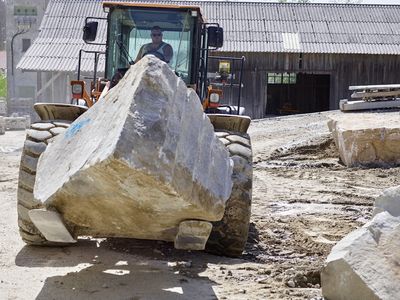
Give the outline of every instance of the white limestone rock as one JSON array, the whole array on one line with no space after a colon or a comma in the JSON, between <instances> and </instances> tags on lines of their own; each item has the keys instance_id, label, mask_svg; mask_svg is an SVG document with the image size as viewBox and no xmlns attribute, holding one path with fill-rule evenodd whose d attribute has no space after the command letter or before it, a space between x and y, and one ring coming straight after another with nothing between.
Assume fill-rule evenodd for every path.
<instances>
[{"instance_id":1,"label":"white limestone rock","mask_svg":"<svg viewBox=\"0 0 400 300\"><path fill-rule=\"evenodd\" d=\"M377 215L369 222L359 229L352 232L342 239L332 250L321 273L322 291L323 296L327 299L361 299L365 300L374 299L398 299L400 292L400 217L393 217L388 212L384 212Z\"/></svg>"},{"instance_id":2,"label":"white limestone rock","mask_svg":"<svg viewBox=\"0 0 400 300\"><path fill-rule=\"evenodd\" d=\"M164 62L152 56L146 56L131 68L117 86L112 89L105 97L70 125L68 130L49 145L39 161L34 193L35 198L49 206L55 207L63 216L67 224L74 224L75 234L88 234L100 236L113 236L158 239L173 241L180 222L188 219L214 221L222 218L226 201L230 195L232 184L231 180L232 166L227 149L216 137L209 119L204 113L196 93L185 85Z\"/></svg>"},{"instance_id":3,"label":"white limestone rock","mask_svg":"<svg viewBox=\"0 0 400 300\"><path fill-rule=\"evenodd\" d=\"M339 151L342 162L347 166L388 166L400 164L400 128L399 115L391 113L346 113L331 118L328 125Z\"/></svg>"},{"instance_id":4,"label":"white limestone rock","mask_svg":"<svg viewBox=\"0 0 400 300\"><path fill-rule=\"evenodd\" d=\"M392 187L385 190L384 190L382 194L376 198L374 208L373 215L375 215L384 211L389 212L392 216L396 217L400 217L400 186L395 186L397 187Z\"/></svg>"}]
</instances>

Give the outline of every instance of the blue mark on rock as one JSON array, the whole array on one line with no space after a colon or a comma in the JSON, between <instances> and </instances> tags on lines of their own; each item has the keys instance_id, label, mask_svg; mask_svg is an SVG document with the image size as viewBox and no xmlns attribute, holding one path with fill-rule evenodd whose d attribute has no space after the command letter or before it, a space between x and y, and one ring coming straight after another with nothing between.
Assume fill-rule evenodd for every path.
<instances>
[{"instance_id":1,"label":"blue mark on rock","mask_svg":"<svg viewBox=\"0 0 400 300\"><path fill-rule=\"evenodd\" d=\"M91 120L90 117L89 119L85 119L78 122L74 122L65 133L65 137L69 139L70 138L76 135L77 132L88 124Z\"/></svg>"}]
</instances>

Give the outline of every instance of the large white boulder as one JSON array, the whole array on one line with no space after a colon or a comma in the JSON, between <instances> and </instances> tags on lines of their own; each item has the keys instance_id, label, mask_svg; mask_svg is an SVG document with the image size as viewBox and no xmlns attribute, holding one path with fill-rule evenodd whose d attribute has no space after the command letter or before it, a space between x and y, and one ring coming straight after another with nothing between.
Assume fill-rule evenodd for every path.
<instances>
[{"instance_id":1,"label":"large white boulder","mask_svg":"<svg viewBox=\"0 0 400 300\"><path fill-rule=\"evenodd\" d=\"M55 207L63 216L65 222L79 234L157 239L173 241L181 221L190 219L214 221L222 218L226 201L230 195L232 184L231 178L232 166L228 151L215 135L209 119L203 112L202 106L195 92L187 87L164 62L152 56L146 56L131 68L117 86L110 90L106 96L75 121L66 132L54 140L39 160L34 193L35 198L48 206Z\"/></svg>"},{"instance_id":2,"label":"large white boulder","mask_svg":"<svg viewBox=\"0 0 400 300\"><path fill-rule=\"evenodd\" d=\"M387 189L383 191L383 193L376 198L374 208L373 214L375 215L384 211L386 211L392 215L392 216L399 217L400 215L400 186L395 186L397 187L392 187Z\"/></svg>"},{"instance_id":3,"label":"large white boulder","mask_svg":"<svg viewBox=\"0 0 400 300\"><path fill-rule=\"evenodd\" d=\"M332 117L328 124L336 145L338 148L342 162L347 166L356 166L360 165L371 166L383 166L396 165L400 164L400 125L398 113L346 113Z\"/></svg>"},{"instance_id":4,"label":"large white boulder","mask_svg":"<svg viewBox=\"0 0 400 300\"><path fill-rule=\"evenodd\" d=\"M348 299L361 299L365 300L374 299L399 299L400 289L400 217L394 217L386 212L382 212L374 217L371 221L361 228L349 234L333 247L332 251L326 260L326 264L321 274L322 290L323 296L327 299L343 300Z\"/></svg>"}]
</instances>

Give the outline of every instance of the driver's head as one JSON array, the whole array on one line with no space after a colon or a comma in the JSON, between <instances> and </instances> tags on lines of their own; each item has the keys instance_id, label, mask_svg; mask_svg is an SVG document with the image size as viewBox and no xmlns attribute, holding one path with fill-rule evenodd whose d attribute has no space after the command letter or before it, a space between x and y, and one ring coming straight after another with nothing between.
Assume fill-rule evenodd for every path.
<instances>
[{"instance_id":1,"label":"driver's head","mask_svg":"<svg viewBox=\"0 0 400 300\"><path fill-rule=\"evenodd\" d=\"M151 30L151 34L152 42L157 44L162 42L162 32L160 27L158 26L154 26Z\"/></svg>"}]
</instances>

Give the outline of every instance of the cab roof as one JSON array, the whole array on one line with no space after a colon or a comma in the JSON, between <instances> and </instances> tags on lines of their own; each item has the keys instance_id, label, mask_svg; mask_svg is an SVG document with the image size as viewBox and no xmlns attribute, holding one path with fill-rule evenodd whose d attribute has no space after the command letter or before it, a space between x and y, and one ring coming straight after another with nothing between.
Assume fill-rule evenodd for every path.
<instances>
[{"instance_id":1,"label":"cab roof","mask_svg":"<svg viewBox=\"0 0 400 300\"><path fill-rule=\"evenodd\" d=\"M203 21L201 22L205 22L201 9L199 6L191 5L184 5L170 4L148 3L123 2L106 2L108 1L103 2L103 8L121 7L125 7L146 8L153 8L157 9L174 10L188 10L197 11L199 18Z\"/></svg>"}]
</instances>

